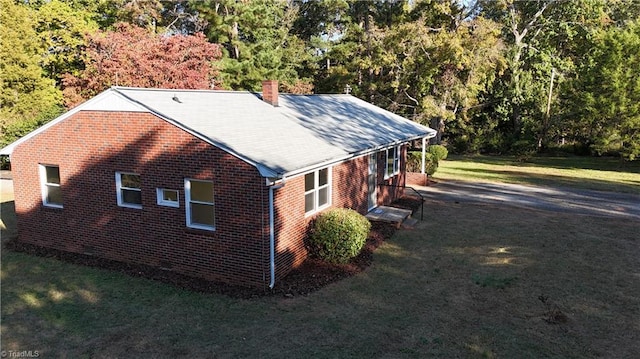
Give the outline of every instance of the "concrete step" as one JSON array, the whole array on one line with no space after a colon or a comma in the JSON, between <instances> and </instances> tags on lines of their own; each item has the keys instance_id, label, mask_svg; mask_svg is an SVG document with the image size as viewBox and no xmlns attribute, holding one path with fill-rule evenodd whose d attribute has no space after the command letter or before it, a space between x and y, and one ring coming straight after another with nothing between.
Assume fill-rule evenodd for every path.
<instances>
[{"instance_id":1,"label":"concrete step","mask_svg":"<svg viewBox=\"0 0 640 359\"><path fill-rule=\"evenodd\" d=\"M405 220L410 216L412 212L411 210L393 207L383 206L379 206L370 211L365 217L372 221L377 221L390 223L394 224L398 229Z\"/></svg>"}]
</instances>

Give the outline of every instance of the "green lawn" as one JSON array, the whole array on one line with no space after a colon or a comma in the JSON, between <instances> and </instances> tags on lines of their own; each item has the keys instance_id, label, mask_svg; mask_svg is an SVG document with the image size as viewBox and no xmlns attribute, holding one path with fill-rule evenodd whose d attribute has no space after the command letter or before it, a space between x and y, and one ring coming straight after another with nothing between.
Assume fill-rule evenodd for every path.
<instances>
[{"instance_id":1,"label":"green lawn","mask_svg":"<svg viewBox=\"0 0 640 359\"><path fill-rule=\"evenodd\" d=\"M94 357L337 358L631 358L640 353L640 278L638 263L640 256L640 222L623 219L577 216L499 206L431 202L425 210L425 220L412 230L402 230L375 252L372 266L361 274L335 283L305 297L273 297L243 300L220 295L194 293L154 281L5 250L1 253L1 342L3 351L38 351L41 357L90 358ZM3 240L13 234L11 198L3 197Z\"/></svg>"},{"instance_id":2,"label":"green lawn","mask_svg":"<svg viewBox=\"0 0 640 359\"><path fill-rule=\"evenodd\" d=\"M640 194L640 161L624 162L617 158L571 157L533 157L524 162L518 161L515 157L505 156L450 156L447 160L441 161L438 169L434 176L436 180L441 179L500 182L540 185L565 186L579 188Z\"/></svg>"}]
</instances>

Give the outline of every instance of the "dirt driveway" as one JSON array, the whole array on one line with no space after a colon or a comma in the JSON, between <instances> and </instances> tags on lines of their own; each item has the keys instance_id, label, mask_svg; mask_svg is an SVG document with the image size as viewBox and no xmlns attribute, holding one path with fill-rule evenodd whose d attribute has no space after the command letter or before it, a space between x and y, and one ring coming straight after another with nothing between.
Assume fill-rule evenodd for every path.
<instances>
[{"instance_id":1,"label":"dirt driveway","mask_svg":"<svg viewBox=\"0 0 640 359\"><path fill-rule=\"evenodd\" d=\"M640 196L632 194L584 190L556 187L544 187L498 183L484 183L453 181L440 181L426 187L416 187L427 200L463 203L487 203L568 213L589 215L623 217L640 220Z\"/></svg>"}]
</instances>

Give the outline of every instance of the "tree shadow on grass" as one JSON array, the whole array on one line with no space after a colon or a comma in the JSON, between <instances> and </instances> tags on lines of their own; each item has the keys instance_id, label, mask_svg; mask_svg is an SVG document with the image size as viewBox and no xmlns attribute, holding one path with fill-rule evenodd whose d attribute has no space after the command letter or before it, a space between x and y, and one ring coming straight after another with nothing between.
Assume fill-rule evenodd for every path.
<instances>
[{"instance_id":1,"label":"tree shadow on grass","mask_svg":"<svg viewBox=\"0 0 640 359\"><path fill-rule=\"evenodd\" d=\"M93 256L62 251L21 242L14 239L5 242L3 247L16 252L22 252L41 257L52 258L74 264L105 269L125 274L129 276L146 278L199 293L213 293L225 295L234 298L249 299L267 296L281 296L290 297L310 294L330 284L357 274L365 270L372 264L374 251L381 245L392 237L397 230L393 224L374 222L365 246L359 255L346 264L330 264L316 258L308 258L304 263L277 282L274 288L270 290L234 285L228 283L212 281L181 274L176 272L163 270L156 267L141 264L125 263ZM419 206L419 199L411 197L404 197L395 202L396 206L413 210Z\"/></svg>"},{"instance_id":2,"label":"tree shadow on grass","mask_svg":"<svg viewBox=\"0 0 640 359\"><path fill-rule=\"evenodd\" d=\"M17 234L16 230L15 201L0 202L0 219L2 223L0 225L0 238L3 244L7 241L15 238Z\"/></svg>"}]
</instances>

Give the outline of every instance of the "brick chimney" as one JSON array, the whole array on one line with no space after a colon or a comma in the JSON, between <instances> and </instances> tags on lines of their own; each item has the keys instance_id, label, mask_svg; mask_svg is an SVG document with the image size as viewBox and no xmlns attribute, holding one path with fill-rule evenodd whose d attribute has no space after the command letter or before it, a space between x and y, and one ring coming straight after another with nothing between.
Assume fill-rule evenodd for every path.
<instances>
[{"instance_id":1,"label":"brick chimney","mask_svg":"<svg viewBox=\"0 0 640 359\"><path fill-rule=\"evenodd\" d=\"M278 106L278 80L266 80L262 82L262 97L264 101L276 107Z\"/></svg>"}]
</instances>

